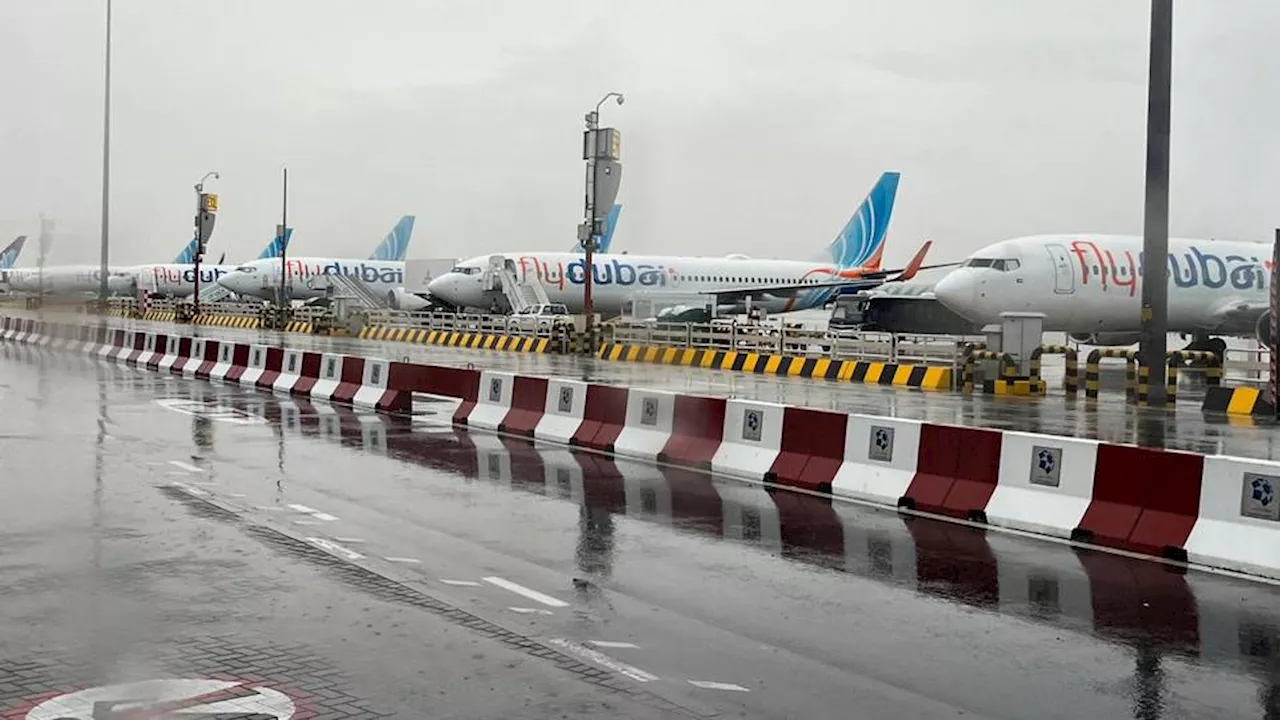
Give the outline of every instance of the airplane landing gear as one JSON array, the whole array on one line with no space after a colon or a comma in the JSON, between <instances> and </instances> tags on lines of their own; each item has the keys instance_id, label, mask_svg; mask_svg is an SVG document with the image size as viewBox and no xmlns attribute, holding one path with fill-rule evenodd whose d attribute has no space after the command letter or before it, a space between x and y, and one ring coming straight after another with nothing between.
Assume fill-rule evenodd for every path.
<instances>
[{"instance_id":1,"label":"airplane landing gear","mask_svg":"<svg viewBox=\"0 0 1280 720\"><path fill-rule=\"evenodd\" d=\"M1212 352L1217 356L1220 368L1225 360L1225 352L1228 346L1223 338L1206 335L1194 334L1190 343L1182 350L1192 351Z\"/></svg>"}]
</instances>

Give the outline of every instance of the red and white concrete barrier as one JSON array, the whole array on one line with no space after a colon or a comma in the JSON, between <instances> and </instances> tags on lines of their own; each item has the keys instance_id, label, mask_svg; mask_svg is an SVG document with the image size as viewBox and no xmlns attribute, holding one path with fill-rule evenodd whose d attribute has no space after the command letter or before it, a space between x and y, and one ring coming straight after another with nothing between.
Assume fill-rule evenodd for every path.
<instances>
[{"instance_id":1,"label":"red and white concrete barrier","mask_svg":"<svg viewBox=\"0 0 1280 720\"><path fill-rule=\"evenodd\" d=\"M568 445L583 423L586 400L589 386L584 382L554 378L548 379L542 416L534 429L534 438Z\"/></svg>"},{"instance_id":2,"label":"red and white concrete barrier","mask_svg":"<svg viewBox=\"0 0 1280 720\"><path fill-rule=\"evenodd\" d=\"M766 472L772 467L781 450L785 406L771 403L733 399L726 402L722 435L722 442L712 460L712 470L717 473L758 481L762 481Z\"/></svg>"},{"instance_id":3,"label":"red and white concrete barrier","mask_svg":"<svg viewBox=\"0 0 1280 720\"><path fill-rule=\"evenodd\" d=\"M1280 577L1280 463L1267 461L1215 456L1204 458L1198 517L1184 545L1190 561L1256 574Z\"/></svg>"},{"instance_id":4,"label":"red and white concrete barrier","mask_svg":"<svg viewBox=\"0 0 1280 720\"><path fill-rule=\"evenodd\" d=\"M831 492L837 496L895 506L906 494L916 474L920 454L921 422L856 414L847 415L844 441L845 457L831 482Z\"/></svg>"},{"instance_id":5,"label":"red and white concrete barrier","mask_svg":"<svg viewBox=\"0 0 1280 720\"><path fill-rule=\"evenodd\" d=\"M656 461L672 436L676 394L662 391L634 389L625 390L627 397L625 417L621 431L613 442L612 452L618 455Z\"/></svg>"}]
</instances>

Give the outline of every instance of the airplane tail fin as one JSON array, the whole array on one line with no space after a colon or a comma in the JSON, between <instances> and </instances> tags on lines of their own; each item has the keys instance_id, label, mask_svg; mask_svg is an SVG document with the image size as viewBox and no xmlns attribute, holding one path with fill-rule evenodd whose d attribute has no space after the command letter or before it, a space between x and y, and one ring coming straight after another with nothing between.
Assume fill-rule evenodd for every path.
<instances>
[{"instance_id":1,"label":"airplane tail fin","mask_svg":"<svg viewBox=\"0 0 1280 720\"><path fill-rule=\"evenodd\" d=\"M382 241L370 256L369 260L388 261L403 261L405 257L412 235L415 220L415 216L407 215L401 218L391 231Z\"/></svg>"},{"instance_id":2,"label":"airplane tail fin","mask_svg":"<svg viewBox=\"0 0 1280 720\"><path fill-rule=\"evenodd\" d=\"M173 262L177 264L185 265L194 263L194 259L198 246L198 239L193 237L183 250L178 254Z\"/></svg>"},{"instance_id":3,"label":"airplane tail fin","mask_svg":"<svg viewBox=\"0 0 1280 720\"><path fill-rule=\"evenodd\" d=\"M27 236L19 236L8 246L0 252L0 270L6 270L14 267L21 252L24 246Z\"/></svg>"},{"instance_id":4,"label":"airplane tail fin","mask_svg":"<svg viewBox=\"0 0 1280 720\"><path fill-rule=\"evenodd\" d=\"M620 204L614 204L606 216L604 233L599 239L596 252L603 253L608 253L611 245L612 239L622 207ZM580 242L575 242L572 249L573 252L581 253L584 249Z\"/></svg>"},{"instance_id":5,"label":"airplane tail fin","mask_svg":"<svg viewBox=\"0 0 1280 720\"><path fill-rule=\"evenodd\" d=\"M930 240L925 242L901 273L890 281L903 282L913 279L922 267L923 263L928 252L931 247L932 241Z\"/></svg>"},{"instance_id":6,"label":"airplane tail fin","mask_svg":"<svg viewBox=\"0 0 1280 720\"><path fill-rule=\"evenodd\" d=\"M822 253L812 259L819 262L829 262L843 268L858 268L879 269L900 177L899 172L884 172L841 231Z\"/></svg>"},{"instance_id":7,"label":"airplane tail fin","mask_svg":"<svg viewBox=\"0 0 1280 720\"><path fill-rule=\"evenodd\" d=\"M222 266L225 262L226 256L226 252L224 251L220 256L218 261L217 264Z\"/></svg>"},{"instance_id":8,"label":"airplane tail fin","mask_svg":"<svg viewBox=\"0 0 1280 720\"><path fill-rule=\"evenodd\" d=\"M284 248L282 245L279 237L273 237L266 247L262 251L257 259L268 259L280 257ZM284 240L284 245L287 246L291 240L292 228L286 228Z\"/></svg>"}]
</instances>

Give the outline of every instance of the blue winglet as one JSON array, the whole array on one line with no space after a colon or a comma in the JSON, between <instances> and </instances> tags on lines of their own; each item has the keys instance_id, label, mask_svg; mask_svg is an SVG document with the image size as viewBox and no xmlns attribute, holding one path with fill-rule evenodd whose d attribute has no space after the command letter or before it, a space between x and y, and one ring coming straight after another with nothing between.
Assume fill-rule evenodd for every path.
<instances>
[{"instance_id":1,"label":"blue winglet","mask_svg":"<svg viewBox=\"0 0 1280 720\"><path fill-rule=\"evenodd\" d=\"M8 246L2 251L0 251L0 270L6 270L14 267L26 241L26 235L19 236Z\"/></svg>"},{"instance_id":2,"label":"blue winglet","mask_svg":"<svg viewBox=\"0 0 1280 720\"><path fill-rule=\"evenodd\" d=\"M283 248L279 237L273 237L260 254L257 259L268 259L280 257L282 253ZM286 228L284 240L284 245L287 246L291 240L292 228Z\"/></svg>"},{"instance_id":3,"label":"blue winglet","mask_svg":"<svg viewBox=\"0 0 1280 720\"><path fill-rule=\"evenodd\" d=\"M833 263L841 267L851 267L878 266L883 251L900 177L899 172L884 172L839 234L815 260Z\"/></svg>"},{"instance_id":4,"label":"blue winglet","mask_svg":"<svg viewBox=\"0 0 1280 720\"><path fill-rule=\"evenodd\" d=\"M178 254L173 262L176 264L181 264L185 265L194 263L194 259L198 244L198 239L193 237L183 250Z\"/></svg>"},{"instance_id":5,"label":"blue winglet","mask_svg":"<svg viewBox=\"0 0 1280 720\"><path fill-rule=\"evenodd\" d=\"M601 253L608 253L612 239L622 207L620 204L615 204L611 208L605 219L604 233L599 239L596 252ZM585 251L580 242L575 242L571 251L580 253Z\"/></svg>"},{"instance_id":6,"label":"blue winglet","mask_svg":"<svg viewBox=\"0 0 1280 720\"><path fill-rule=\"evenodd\" d=\"M415 220L415 216L405 215L400 220L369 257L370 260L387 261L403 261L405 257L412 235Z\"/></svg>"}]
</instances>

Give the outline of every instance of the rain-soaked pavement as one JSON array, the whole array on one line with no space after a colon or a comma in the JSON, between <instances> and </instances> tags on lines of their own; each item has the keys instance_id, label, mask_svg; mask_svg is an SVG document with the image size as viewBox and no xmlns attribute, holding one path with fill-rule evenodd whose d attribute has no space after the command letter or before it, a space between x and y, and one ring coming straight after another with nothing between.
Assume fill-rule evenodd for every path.
<instances>
[{"instance_id":1,"label":"rain-soaked pavement","mask_svg":"<svg viewBox=\"0 0 1280 720\"><path fill-rule=\"evenodd\" d=\"M368 717L441 718L553 717L948 718L1280 718L1280 588L846 504L452 428L445 408L412 422L0 345L0 458L6 500L0 510L0 719L160 717L161 709L117 704L144 696L207 718ZM172 677L178 680L76 693L82 689Z\"/></svg>"},{"instance_id":2,"label":"rain-soaked pavement","mask_svg":"<svg viewBox=\"0 0 1280 720\"><path fill-rule=\"evenodd\" d=\"M1200 409L1204 390L1185 372L1176 411L1139 408L1123 400L1123 366L1103 364L1103 394L1095 404L1082 398L1068 401L1059 387L1044 398L999 397L939 392L788 377L777 377L717 370L610 361L552 354L512 353L262 331L201 327L196 330L202 336L326 351L448 365L472 364L483 369L569 377L597 382L735 397L945 423L1017 430L1217 454L1280 460L1280 427L1259 421L1205 415ZM111 319L123 326L148 330L172 330L172 324ZM1061 360L1051 355L1046 361L1046 377L1054 378L1051 364ZM1055 373L1060 386L1061 367Z\"/></svg>"}]
</instances>

